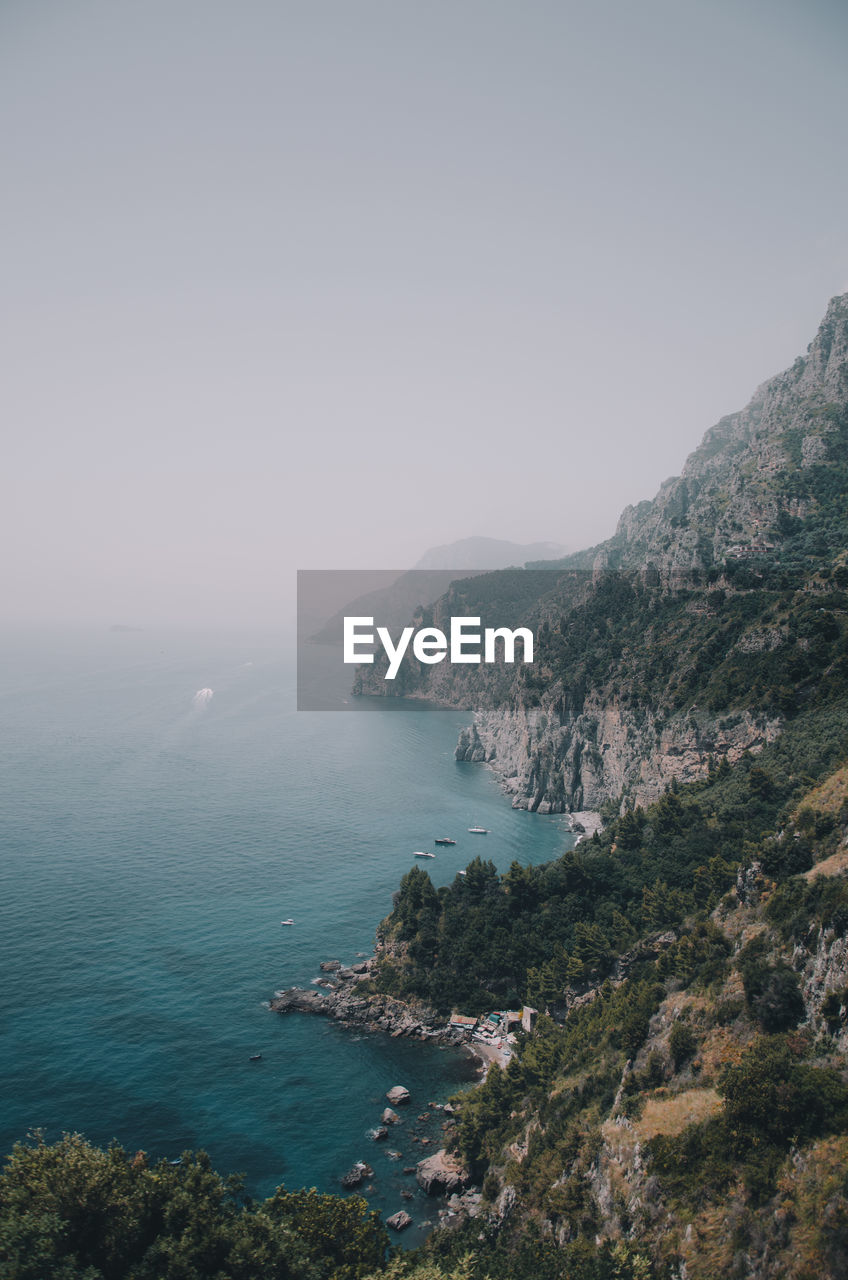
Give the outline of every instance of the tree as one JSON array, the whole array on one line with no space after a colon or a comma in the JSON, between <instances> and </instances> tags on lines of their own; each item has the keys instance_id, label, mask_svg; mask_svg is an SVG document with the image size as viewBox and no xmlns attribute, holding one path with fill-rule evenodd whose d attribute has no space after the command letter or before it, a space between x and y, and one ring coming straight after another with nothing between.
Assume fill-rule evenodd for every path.
<instances>
[{"instance_id":1,"label":"tree","mask_svg":"<svg viewBox=\"0 0 848 1280\"><path fill-rule=\"evenodd\" d=\"M222 1179L211 1167L207 1154L186 1152L176 1167L164 1160L151 1167L142 1151L131 1156L116 1143L102 1151L77 1134L68 1134L51 1146L36 1132L29 1143L17 1143L0 1178L0 1275L5 1280L223 1280L356 1280L384 1264L390 1242L378 1216L359 1198L345 1200L311 1191L288 1193L282 1187L267 1203L254 1205L243 1197L240 1178Z\"/></svg>"}]
</instances>

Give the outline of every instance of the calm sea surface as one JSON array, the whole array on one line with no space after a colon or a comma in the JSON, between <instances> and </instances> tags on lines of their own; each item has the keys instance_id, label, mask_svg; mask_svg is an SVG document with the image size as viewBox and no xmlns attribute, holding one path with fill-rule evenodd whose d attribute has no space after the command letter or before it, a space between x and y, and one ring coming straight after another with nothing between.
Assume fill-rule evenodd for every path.
<instances>
[{"instance_id":1,"label":"calm sea surface","mask_svg":"<svg viewBox=\"0 0 848 1280\"><path fill-rule=\"evenodd\" d=\"M410 1141L417 1113L470 1078L467 1061L454 1051L350 1032L308 1016L270 1014L266 1004L276 988L313 981L323 958L351 962L372 950L374 932L417 848L438 852L425 866L438 886L480 852L499 866L547 861L572 843L563 819L513 811L486 769L455 763L452 752L466 713L366 706L347 713L295 711L293 653L286 639L142 632L30 635L4 639L0 653L0 1141L3 1153L35 1126L54 1138L66 1129L172 1158L188 1147L208 1150L219 1172L242 1171L253 1194L269 1195L279 1183L338 1191L340 1176L359 1158L375 1167L372 1203L387 1213L407 1206L419 1223L434 1212L422 1196L404 1206L398 1191L415 1183L401 1169L427 1153ZM368 1140L392 1084L411 1089L413 1104L386 1145ZM435 851L432 841L442 834L457 838L456 847ZM491 830L484 838L466 834L478 822ZM399 1162L387 1157L387 1145L403 1151ZM194 698L203 687L214 691L204 703ZM419 1226L403 1239L416 1244Z\"/></svg>"}]
</instances>

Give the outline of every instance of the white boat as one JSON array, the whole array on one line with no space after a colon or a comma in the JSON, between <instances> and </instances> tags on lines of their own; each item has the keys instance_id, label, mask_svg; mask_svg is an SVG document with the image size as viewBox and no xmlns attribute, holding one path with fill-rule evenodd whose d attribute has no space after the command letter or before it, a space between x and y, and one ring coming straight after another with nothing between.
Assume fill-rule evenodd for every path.
<instances>
[{"instance_id":1,"label":"white boat","mask_svg":"<svg viewBox=\"0 0 848 1280\"><path fill-rule=\"evenodd\" d=\"M488 834L488 829L481 826L475 826L468 829L469 833L476 834Z\"/></svg>"},{"instance_id":2,"label":"white boat","mask_svg":"<svg viewBox=\"0 0 848 1280\"><path fill-rule=\"evenodd\" d=\"M282 926L291 926L295 923L293 919L287 919L280 922Z\"/></svg>"},{"instance_id":3,"label":"white boat","mask_svg":"<svg viewBox=\"0 0 848 1280\"><path fill-rule=\"evenodd\" d=\"M435 854L431 852L417 851L412 855L418 858L435 858Z\"/></svg>"}]
</instances>

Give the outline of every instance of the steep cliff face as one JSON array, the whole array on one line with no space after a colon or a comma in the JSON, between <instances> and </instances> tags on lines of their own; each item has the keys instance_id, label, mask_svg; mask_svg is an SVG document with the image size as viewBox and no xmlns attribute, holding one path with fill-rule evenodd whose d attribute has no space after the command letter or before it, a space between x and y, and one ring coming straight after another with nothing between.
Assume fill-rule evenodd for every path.
<instances>
[{"instance_id":1,"label":"steep cliff face","mask_svg":"<svg viewBox=\"0 0 848 1280\"><path fill-rule=\"evenodd\" d=\"M554 714L518 703L512 707L478 713L473 725L462 731L456 751L457 760L489 763L507 792L513 797L513 807L544 813L595 809L611 798L624 797L629 804L645 807L657 799L672 785L689 783L705 775L712 759L726 757L732 765L748 750L755 754L780 733L780 719L743 713L724 719L700 713L678 715L661 727L649 710L637 715L614 699L605 704L593 693L579 717L563 722Z\"/></svg>"},{"instance_id":2,"label":"steep cliff face","mask_svg":"<svg viewBox=\"0 0 848 1280\"><path fill-rule=\"evenodd\" d=\"M780 537L781 515L803 519L809 512L810 500L787 494L781 481L797 468L806 469L827 462L837 422L832 410L848 403L848 294L833 299L806 357L799 357L790 369L762 384L744 410L723 419L707 432L701 445L687 460L681 476L665 481L654 500L624 509L612 542L599 549L598 563L635 564L648 561L674 568L705 568L720 563L734 546L755 547Z\"/></svg>"},{"instance_id":3,"label":"steep cliff face","mask_svg":"<svg viewBox=\"0 0 848 1280\"><path fill-rule=\"evenodd\" d=\"M539 641L535 667L414 667L390 689L374 669L363 674L359 691L422 697L475 710L475 723L460 736L457 759L487 762L497 772L516 806L544 812L592 808L612 799L645 806L672 784L695 780L706 773L711 757L736 758L773 740L793 710L791 692L802 685L817 639L797 626L797 615L842 565L848 533L844 496L848 475L848 295L832 299L815 340L790 369L762 385L746 408L712 427L679 476L664 483L655 499L624 510L614 537L599 547L561 562L535 577L532 592L514 575L491 574L452 587L423 620L438 625L454 612L481 614L484 625L532 625Z\"/></svg>"}]
</instances>

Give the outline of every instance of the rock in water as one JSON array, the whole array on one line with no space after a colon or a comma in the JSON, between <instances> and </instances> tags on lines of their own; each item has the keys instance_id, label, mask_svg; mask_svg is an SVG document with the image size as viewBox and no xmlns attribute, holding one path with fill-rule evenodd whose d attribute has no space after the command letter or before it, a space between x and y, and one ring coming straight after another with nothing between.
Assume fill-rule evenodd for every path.
<instances>
[{"instance_id":1,"label":"rock in water","mask_svg":"<svg viewBox=\"0 0 848 1280\"><path fill-rule=\"evenodd\" d=\"M394 1106L408 1104L410 1100L410 1093L404 1086L394 1086L385 1095L388 1101Z\"/></svg>"},{"instance_id":2,"label":"rock in water","mask_svg":"<svg viewBox=\"0 0 848 1280\"><path fill-rule=\"evenodd\" d=\"M393 1230L399 1232L408 1228L412 1223L412 1218L406 1211L401 1210L386 1219L386 1225Z\"/></svg>"},{"instance_id":3,"label":"rock in water","mask_svg":"<svg viewBox=\"0 0 848 1280\"><path fill-rule=\"evenodd\" d=\"M371 1140L378 1141L385 1140L388 1135L388 1130L385 1126L381 1126L370 1132Z\"/></svg>"},{"instance_id":4,"label":"rock in water","mask_svg":"<svg viewBox=\"0 0 848 1280\"><path fill-rule=\"evenodd\" d=\"M390 1108L387 1107L383 1112L381 1116L381 1123L384 1125L392 1124L393 1125L399 1123L399 1117L397 1113Z\"/></svg>"},{"instance_id":5,"label":"rock in water","mask_svg":"<svg viewBox=\"0 0 848 1280\"><path fill-rule=\"evenodd\" d=\"M442 1149L433 1155L419 1162L416 1169L416 1176L419 1186L429 1195L450 1194L462 1190L470 1182L470 1175L457 1157Z\"/></svg>"},{"instance_id":6,"label":"rock in water","mask_svg":"<svg viewBox=\"0 0 848 1280\"><path fill-rule=\"evenodd\" d=\"M354 1188L360 1185L364 1179L373 1177L373 1170L367 1163L360 1161L355 1164L341 1179L341 1185L345 1188L349 1189Z\"/></svg>"}]
</instances>

